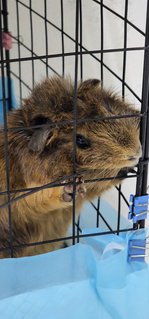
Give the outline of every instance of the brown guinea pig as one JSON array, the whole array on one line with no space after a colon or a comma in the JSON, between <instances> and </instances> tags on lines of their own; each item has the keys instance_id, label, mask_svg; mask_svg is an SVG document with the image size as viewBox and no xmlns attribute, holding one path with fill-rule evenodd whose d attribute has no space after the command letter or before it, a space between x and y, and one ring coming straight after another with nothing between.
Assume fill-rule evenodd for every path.
<instances>
[{"instance_id":1,"label":"brown guinea pig","mask_svg":"<svg viewBox=\"0 0 149 319\"><path fill-rule=\"evenodd\" d=\"M5 161L6 157L5 151L4 133L1 129L0 138L0 167L1 183L0 187L1 197L0 226L0 258L10 257L10 239L13 246L13 257L24 256L39 254L59 248L63 245L61 241L37 245L31 245L32 243L56 239L65 237L68 228L72 220L72 198L73 190L71 179L66 179L74 173L78 176L76 180L76 210L78 215L84 202L92 199L117 183L122 170L136 165L141 154L141 147L139 139L139 121L137 117L116 119L108 119L112 116L137 114L138 112L115 95L101 88L99 80L93 79L85 81L78 86L76 104L77 112L76 139L74 139L74 111L74 87L69 79L53 77L36 86L31 95L24 102L22 107L10 113L7 119L8 125L9 187L11 191L9 198L6 193L8 182L6 176ZM65 184L61 183L58 187L45 188L28 194L23 189L29 189L50 183L61 178L71 182ZM104 181L82 184L82 179L103 179L108 178ZM12 200L11 207L11 233L9 227L10 212L6 206L8 199ZM109 117L103 120L97 120L97 117ZM74 155L74 140L76 142ZM21 194L27 194L24 198ZM107 180L111 177L116 179Z\"/></svg>"}]
</instances>

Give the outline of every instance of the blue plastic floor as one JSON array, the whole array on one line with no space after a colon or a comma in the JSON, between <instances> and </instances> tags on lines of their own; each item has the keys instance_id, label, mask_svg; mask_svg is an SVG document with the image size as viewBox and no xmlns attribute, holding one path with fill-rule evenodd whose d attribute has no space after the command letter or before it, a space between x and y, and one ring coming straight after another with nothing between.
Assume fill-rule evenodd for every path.
<instances>
[{"instance_id":1,"label":"blue plastic floor","mask_svg":"<svg viewBox=\"0 0 149 319\"><path fill-rule=\"evenodd\" d=\"M135 236L131 232L119 237L115 235L98 236L91 240L71 247L50 253L34 257L13 259L0 260L0 310L1 318L6 319L42 319L64 319L68 318L75 319L96 319L100 318L105 319L149 319L149 266L144 262L127 262L127 248L129 237ZM141 238L145 237L145 231L137 231L135 235Z\"/></svg>"}]
</instances>

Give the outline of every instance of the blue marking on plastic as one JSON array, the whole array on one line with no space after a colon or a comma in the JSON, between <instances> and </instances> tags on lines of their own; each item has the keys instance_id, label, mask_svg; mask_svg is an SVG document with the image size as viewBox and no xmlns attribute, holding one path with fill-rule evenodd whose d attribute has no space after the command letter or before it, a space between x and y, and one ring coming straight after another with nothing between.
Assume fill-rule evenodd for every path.
<instances>
[{"instance_id":1,"label":"blue marking on plastic","mask_svg":"<svg viewBox=\"0 0 149 319\"><path fill-rule=\"evenodd\" d=\"M135 223L140 220L143 220L147 218L148 208L149 195L145 195L137 197L133 195L130 195L130 204L128 217L129 221L131 219L133 219L133 223Z\"/></svg>"},{"instance_id":2,"label":"blue marking on plastic","mask_svg":"<svg viewBox=\"0 0 149 319\"><path fill-rule=\"evenodd\" d=\"M133 201L134 195L131 194L129 200L129 205L130 203L129 209L128 218L130 221L133 217Z\"/></svg>"},{"instance_id":3,"label":"blue marking on plastic","mask_svg":"<svg viewBox=\"0 0 149 319\"><path fill-rule=\"evenodd\" d=\"M129 241L128 246L128 260L129 262L136 261L141 261L141 262L145 260L146 244L146 239L134 239L133 241L133 239Z\"/></svg>"}]
</instances>

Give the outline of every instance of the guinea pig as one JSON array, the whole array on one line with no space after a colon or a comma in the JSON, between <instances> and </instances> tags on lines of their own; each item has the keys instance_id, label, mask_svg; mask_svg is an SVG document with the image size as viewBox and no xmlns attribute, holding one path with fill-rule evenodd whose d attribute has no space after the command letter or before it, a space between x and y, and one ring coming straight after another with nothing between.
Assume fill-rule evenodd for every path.
<instances>
[{"instance_id":1,"label":"guinea pig","mask_svg":"<svg viewBox=\"0 0 149 319\"><path fill-rule=\"evenodd\" d=\"M74 86L70 79L52 77L37 85L29 97L25 99L21 107L9 113L7 118L8 132L8 142L6 146L4 133L0 131L0 170L1 180L0 190L1 194L0 229L0 258L10 257L10 247L13 246L13 257L34 255L54 250L62 247L63 242L59 240L49 243L45 241L64 238L72 221L72 197L75 196L76 208L76 214L79 215L83 202L91 200L119 182L123 170L133 167L137 164L141 153L141 146L139 138L139 125L138 112L131 106L116 95L102 88L98 79L91 79L78 84L76 100L76 112L77 116L76 129L76 137L74 133ZM6 147L8 148L9 185L10 197L7 193L8 177L6 173ZM61 181L57 186L49 187L49 182ZM86 180L102 179L100 181L82 183ZM74 173L76 177L76 188L72 184ZM11 221L8 201L11 200ZM125 117L125 115L133 115L133 117ZM124 118L116 118L120 115ZM42 185L48 185L40 189ZM35 187L35 191L29 191ZM36 241L39 245L33 245ZM109 117L116 117L114 120ZM46 243L41 244L42 240Z\"/></svg>"}]
</instances>

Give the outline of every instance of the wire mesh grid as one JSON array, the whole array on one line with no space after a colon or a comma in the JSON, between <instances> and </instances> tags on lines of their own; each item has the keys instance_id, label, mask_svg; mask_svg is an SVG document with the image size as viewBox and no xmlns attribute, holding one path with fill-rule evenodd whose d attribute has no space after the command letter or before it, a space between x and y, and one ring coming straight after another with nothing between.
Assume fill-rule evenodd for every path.
<instances>
[{"instance_id":1,"label":"wire mesh grid","mask_svg":"<svg viewBox=\"0 0 149 319\"><path fill-rule=\"evenodd\" d=\"M2 94L4 127L0 130L4 132L5 140L5 156L7 189L0 192L0 195L6 195L7 199L6 203L0 205L0 209L8 207L9 223L9 247L7 247L11 252L11 257L13 257L13 252L16 247L13 245L12 222L12 204L25 197L44 189L60 186L63 179L69 183L70 177L73 183L72 228L72 235L61 238L55 238L40 242L22 243L20 247L43 245L49 242L72 240L73 245L85 236L93 236L98 234L92 233L88 235L82 234L80 223L80 217L76 222L76 203L75 199L76 181L76 138L77 126L82 120L77 117L77 90L78 80L83 81L86 65L85 57L89 57L98 68L101 85L104 85L104 71L108 72L115 79L121 84L121 93L123 98L125 98L126 88L141 106L141 112L137 116L141 118L140 129L140 135L143 151L143 155L138 165L126 178L135 180L136 186L136 196L146 194L147 188L148 139L149 138L148 111L149 63L149 5L146 1L146 30L142 31L139 27L131 22L128 17L129 7L129 0L124 0L124 8L123 15L114 10L103 1L90 0L90 3L94 4L100 18L100 23L99 27L100 39L96 49L90 49L84 43L84 26L83 22L85 7L85 1L81 0L73 1L72 28L69 33L69 27L66 20L68 1L64 0L56 1L56 10L53 1L36 1L30 0L26 1L16 0L10 2L1 0L0 29L1 53L1 72ZM8 130L19 130L19 127L7 129L7 101L9 106L9 110L12 110L12 84L11 79L14 79L16 89L20 105L27 94L32 91L38 79L38 75L49 76L55 74L59 76L66 76L69 70L68 65L73 65L73 70L72 75L74 79L73 114L73 120L71 124L73 125L73 174L39 187L23 189L11 189L10 184L8 146ZM128 84L126 79L127 69L127 62L128 52L135 52L141 51L144 55L141 96ZM121 205L123 201L129 206L128 201L120 184L116 189L118 193L117 206L116 229L112 228L100 208L100 198L97 199L97 203L91 202L93 210L96 214L95 227L99 227L101 219L105 224L108 230L99 233L99 235L103 234L118 233L127 231L120 226L121 214ZM121 21L124 29L123 34L123 46L114 48L105 48L104 44L105 34L105 12L109 12L115 21ZM107 54L117 54L122 53L122 71L121 76L104 61ZM136 31L139 37L140 35L145 43L141 46L128 46L128 28L130 27ZM4 50L2 42L2 33L11 31L13 29L12 36L14 44L15 50ZM141 221L131 226L129 230L144 227L144 221ZM118 118L135 117L133 115L110 116L109 120L113 121ZM98 181L99 183L103 180L98 178L91 180L85 179L85 183ZM106 118L88 118L87 121L101 121ZM61 122L54 125L64 126L67 122ZM8 80L7 89L5 83L5 76ZM23 127L27 130L35 127ZM112 176L107 179L113 179L116 177ZM45 125L38 125L39 128ZM11 197L15 194L14 198Z\"/></svg>"}]
</instances>

